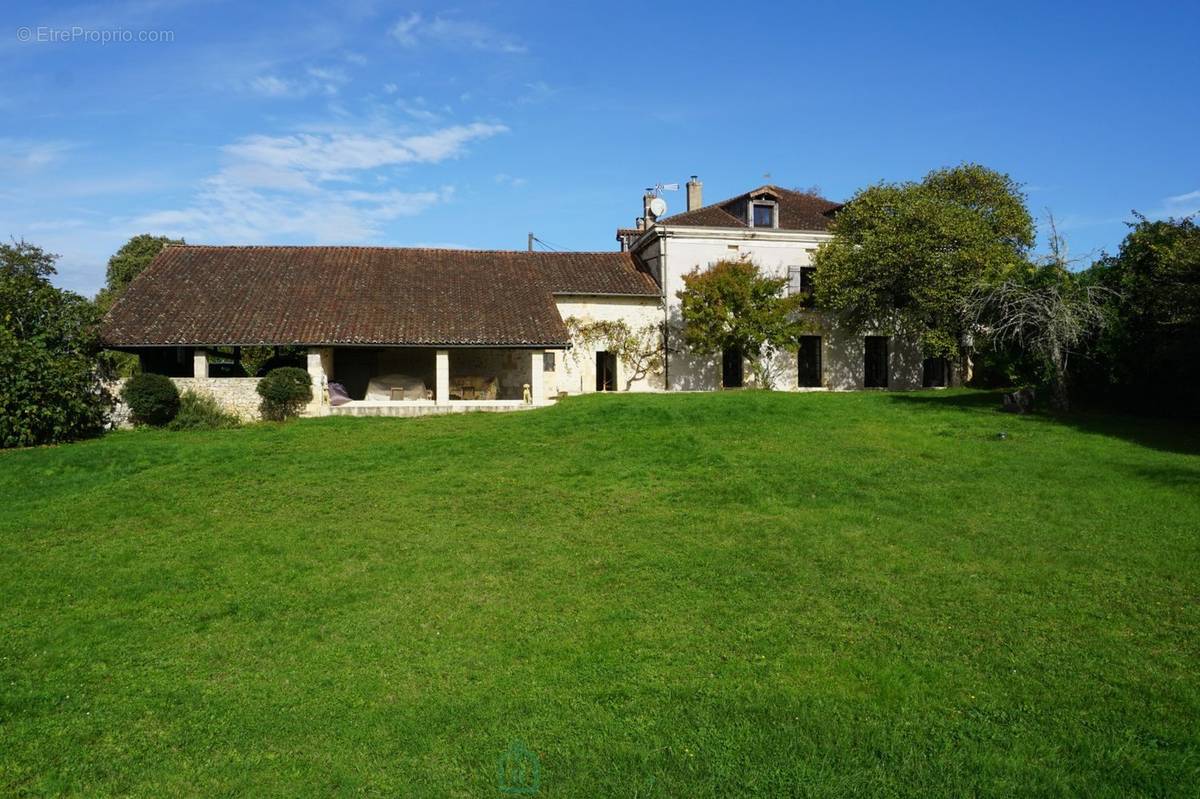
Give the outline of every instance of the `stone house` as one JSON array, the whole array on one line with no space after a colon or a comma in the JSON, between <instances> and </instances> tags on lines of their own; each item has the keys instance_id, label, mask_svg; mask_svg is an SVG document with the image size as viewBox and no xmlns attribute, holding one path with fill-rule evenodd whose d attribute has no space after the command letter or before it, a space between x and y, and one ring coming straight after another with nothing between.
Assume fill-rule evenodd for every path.
<instances>
[{"instance_id":1,"label":"stone house","mask_svg":"<svg viewBox=\"0 0 1200 799\"><path fill-rule=\"evenodd\" d=\"M741 352L703 358L682 347L678 292L685 274L723 259L747 257L773 274L788 277L788 291L811 291L811 253L830 237L829 224L840 205L814 195L767 185L712 205L702 205L700 183L694 176L687 186L687 211L666 217L661 200L648 193L635 228L617 230L620 252L531 252L336 246L169 246L135 279L104 320L101 337L109 347L138 354L144 370L168 374L182 387L205 391L246 418L255 416L257 379L241 370L241 351L250 346L299 353L316 389L308 414L401 415L537 407L566 394L600 391L708 390L753 384ZM778 389L910 388L946 384L946 364L924 359L913 342L889 335L853 336L814 309L809 311L814 331L796 350L773 352ZM661 371L638 373L602 339L580 340L572 326L579 322L623 322L629 329L649 332L654 349L662 348Z\"/></svg>"},{"instance_id":2,"label":"stone house","mask_svg":"<svg viewBox=\"0 0 1200 799\"><path fill-rule=\"evenodd\" d=\"M636 256L662 288L662 314L667 333L665 382L670 390L701 390L754 384L742 354L732 351L715 358L688 353L682 343L682 322L677 292L684 287L683 276L695 269L702 269L720 260L748 258L770 275L788 278L788 292L811 294L813 273L812 253L831 238L830 224L840 205L813 194L767 185L708 206L702 203L702 184L694 175L686 185L687 209L680 214L655 218L652 194L644 197L644 211L635 228L616 231L622 249ZM797 350L773 353L777 390L880 388L905 389L946 385L950 367L941 359L924 359L915 340L877 330L860 335L841 329L833 319L815 309L805 311L814 333L803 338Z\"/></svg>"}]
</instances>

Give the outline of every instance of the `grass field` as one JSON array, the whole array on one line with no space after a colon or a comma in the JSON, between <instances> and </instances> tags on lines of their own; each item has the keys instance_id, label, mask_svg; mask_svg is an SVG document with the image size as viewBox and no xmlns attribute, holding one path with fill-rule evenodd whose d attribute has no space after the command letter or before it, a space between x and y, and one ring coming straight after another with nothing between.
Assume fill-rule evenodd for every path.
<instances>
[{"instance_id":1,"label":"grass field","mask_svg":"<svg viewBox=\"0 0 1200 799\"><path fill-rule=\"evenodd\" d=\"M729 394L579 397L542 412L412 420L330 418L206 433L127 432L72 446L0 453L0 795L502 797L498 761L518 741L539 759L538 797L916 796L1184 796L1200 785L1200 435L1195 427L1085 416L1064 420L999 415L996 395L953 391L910 394Z\"/></svg>"}]
</instances>

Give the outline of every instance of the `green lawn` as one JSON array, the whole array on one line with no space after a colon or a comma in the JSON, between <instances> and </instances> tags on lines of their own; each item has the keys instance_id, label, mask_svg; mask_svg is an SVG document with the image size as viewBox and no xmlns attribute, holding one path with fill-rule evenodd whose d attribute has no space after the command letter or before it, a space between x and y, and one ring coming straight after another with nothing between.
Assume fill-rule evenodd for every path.
<instances>
[{"instance_id":1,"label":"green lawn","mask_svg":"<svg viewBox=\"0 0 1200 799\"><path fill-rule=\"evenodd\" d=\"M496 763L512 742L522 742L540 758L540 797L1195 795L1200 773L1200 433L1195 426L1083 416L1065 421L1000 415L997 395L950 391L912 394L729 394L583 397L544 411L410 420L328 419L201 433L130 432L65 447L0 453L0 795L501 797Z\"/></svg>"}]
</instances>

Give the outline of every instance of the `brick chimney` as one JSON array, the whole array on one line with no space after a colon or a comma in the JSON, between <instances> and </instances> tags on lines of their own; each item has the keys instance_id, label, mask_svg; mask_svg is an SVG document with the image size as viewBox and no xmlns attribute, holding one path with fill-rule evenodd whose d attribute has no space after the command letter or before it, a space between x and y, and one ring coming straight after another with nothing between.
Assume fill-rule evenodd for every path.
<instances>
[{"instance_id":1,"label":"brick chimney","mask_svg":"<svg viewBox=\"0 0 1200 799\"><path fill-rule=\"evenodd\" d=\"M687 197L687 211L695 210L702 207L702 182L698 180L698 176L692 175L686 185Z\"/></svg>"}]
</instances>

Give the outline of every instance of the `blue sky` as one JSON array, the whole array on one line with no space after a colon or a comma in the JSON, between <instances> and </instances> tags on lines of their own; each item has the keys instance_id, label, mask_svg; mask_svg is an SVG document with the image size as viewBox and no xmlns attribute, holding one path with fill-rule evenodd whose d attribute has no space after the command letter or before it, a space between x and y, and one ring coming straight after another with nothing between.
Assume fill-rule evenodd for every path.
<instances>
[{"instance_id":1,"label":"blue sky","mask_svg":"<svg viewBox=\"0 0 1200 799\"><path fill-rule=\"evenodd\" d=\"M1075 255L1117 248L1132 208L1154 217L1200 211L1200 102L1200 6L1193 4L772 3L525 4L517 2L430 4L343 0L331 3L141 1L77 5L58 3L9 5L0 42L0 231L61 253L59 284L89 294L101 286L106 258L132 233L167 233L200 243L336 243L523 248L527 230L560 249L614 249L614 228L633 223L644 186L700 175L709 202L764 184L812 187L839 201L872 182L918 179L931 168L971 160L1005 171L1025 185L1033 212L1054 211ZM683 192L664 196L673 211L683 207Z\"/></svg>"}]
</instances>

